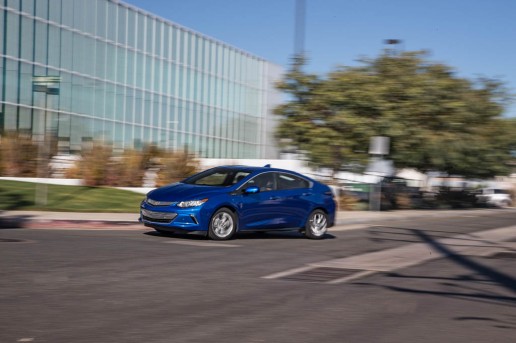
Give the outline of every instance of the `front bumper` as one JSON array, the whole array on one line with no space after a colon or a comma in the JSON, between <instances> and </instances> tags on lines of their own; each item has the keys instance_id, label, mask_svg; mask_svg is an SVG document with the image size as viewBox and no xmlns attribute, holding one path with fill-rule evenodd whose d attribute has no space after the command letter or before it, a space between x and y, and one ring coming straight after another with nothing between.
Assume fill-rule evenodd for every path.
<instances>
[{"instance_id":1,"label":"front bumper","mask_svg":"<svg viewBox=\"0 0 516 343\"><path fill-rule=\"evenodd\" d=\"M189 208L185 209L175 208L171 209L169 208L165 209L162 207L156 206L152 206L148 204L142 204L140 211L140 221L146 226L162 229L166 231L175 231L175 230L184 232L203 231L207 231L207 228L202 217L201 208Z\"/></svg>"},{"instance_id":2,"label":"front bumper","mask_svg":"<svg viewBox=\"0 0 516 343\"><path fill-rule=\"evenodd\" d=\"M169 224L177 217L177 213L171 212L164 212L152 211L145 209L141 209L141 219L144 221L163 224Z\"/></svg>"}]
</instances>

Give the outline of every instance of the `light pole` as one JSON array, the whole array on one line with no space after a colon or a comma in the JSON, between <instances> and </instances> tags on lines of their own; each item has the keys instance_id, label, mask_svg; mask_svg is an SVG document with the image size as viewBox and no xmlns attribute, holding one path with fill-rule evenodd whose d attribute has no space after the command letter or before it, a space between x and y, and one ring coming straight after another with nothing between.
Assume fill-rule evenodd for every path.
<instances>
[{"instance_id":1,"label":"light pole","mask_svg":"<svg viewBox=\"0 0 516 343\"><path fill-rule=\"evenodd\" d=\"M51 148L50 145L51 143L49 135L49 131L47 125L48 95L59 95L60 92L59 87L61 80L61 76L33 76L32 81L33 92L44 93L44 103L41 117L39 121L42 126L40 131L43 137L38 140L38 148L37 171L38 177L47 177L48 165L48 160ZM45 183L38 182L36 187L35 200L36 205L46 205L48 197L48 185Z\"/></svg>"},{"instance_id":2,"label":"light pole","mask_svg":"<svg viewBox=\"0 0 516 343\"><path fill-rule=\"evenodd\" d=\"M296 0L295 12L295 22L294 45L294 52L295 56L304 56L305 25L306 9L306 5L305 0Z\"/></svg>"}]
</instances>

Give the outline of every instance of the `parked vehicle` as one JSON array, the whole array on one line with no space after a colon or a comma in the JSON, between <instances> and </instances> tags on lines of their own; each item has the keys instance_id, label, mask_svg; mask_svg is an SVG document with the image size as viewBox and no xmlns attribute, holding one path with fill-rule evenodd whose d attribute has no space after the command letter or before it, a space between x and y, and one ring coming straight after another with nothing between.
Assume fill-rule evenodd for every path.
<instances>
[{"instance_id":1,"label":"parked vehicle","mask_svg":"<svg viewBox=\"0 0 516 343\"><path fill-rule=\"evenodd\" d=\"M334 224L336 207L332 192L328 186L292 171L266 167L232 166L224 166L210 169L195 175L180 182L162 187L148 193L141 205L140 213L143 224L163 233L172 232L185 232L202 233L215 240L224 240L232 238L237 231L300 230L309 238L314 239L323 238L328 228Z\"/></svg>"},{"instance_id":2,"label":"parked vehicle","mask_svg":"<svg viewBox=\"0 0 516 343\"><path fill-rule=\"evenodd\" d=\"M511 206L512 202L510 193L507 189L486 188L482 189L480 194L477 194L477 199L479 204L485 204L489 206L502 207L506 207Z\"/></svg>"}]
</instances>

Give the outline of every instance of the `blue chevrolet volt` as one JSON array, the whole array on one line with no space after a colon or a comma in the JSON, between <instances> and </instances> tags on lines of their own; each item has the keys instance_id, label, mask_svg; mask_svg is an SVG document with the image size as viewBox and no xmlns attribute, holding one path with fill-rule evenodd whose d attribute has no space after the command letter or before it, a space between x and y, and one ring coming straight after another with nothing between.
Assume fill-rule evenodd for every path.
<instances>
[{"instance_id":1,"label":"blue chevrolet volt","mask_svg":"<svg viewBox=\"0 0 516 343\"><path fill-rule=\"evenodd\" d=\"M140 205L140 221L146 226L151 227L161 233L187 232L194 233L201 233L215 240L226 240L232 238L236 232L252 231L297 230L304 232L305 236L312 239L323 238L328 228L334 224L336 207L332 191L328 186L295 172L268 167L230 166L221 166L204 171L179 182L150 191Z\"/></svg>"}]
</instances>

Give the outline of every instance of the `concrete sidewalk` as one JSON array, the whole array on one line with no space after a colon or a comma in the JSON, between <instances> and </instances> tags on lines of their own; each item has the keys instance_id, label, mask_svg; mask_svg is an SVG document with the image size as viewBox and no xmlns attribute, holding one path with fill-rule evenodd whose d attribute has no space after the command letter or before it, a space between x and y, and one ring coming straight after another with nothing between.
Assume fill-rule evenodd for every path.
<instances>
[{"instance_id":1,"label":"concrete sidewalk","mask_svg":"<svg viewBox=\"0 0 516 343\"><path fill-rule=\"evenodd\" d=\"M79 228L106 229L110 228L123 229L142 229L145 227L138 222L139 213L96 213L62 212L22 211L0 211L0 228ZM385 211L371 212L373 211L338 211L336 226L342 226L360 224L373 224L388 220L411 219L438 217L481 215L495 212L516 211L516 207L507 209L478 209L456 210L407 210Z\"/></svg>"}]
</instances>

